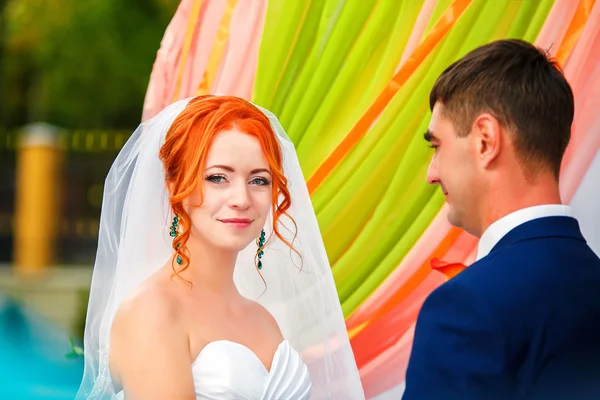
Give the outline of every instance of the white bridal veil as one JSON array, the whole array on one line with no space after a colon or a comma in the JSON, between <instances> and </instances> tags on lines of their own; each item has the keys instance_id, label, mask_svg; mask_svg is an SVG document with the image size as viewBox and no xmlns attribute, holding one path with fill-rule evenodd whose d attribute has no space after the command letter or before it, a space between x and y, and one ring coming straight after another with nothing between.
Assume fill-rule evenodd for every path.
<instances>
[{"instance_id":1,"label":"white bridal veil","mask_svg":"<svg viewBox=\"0 0 600 400\"><path fill-rule=\"evenodd\" d=\"M188 103L188 99L174 103L138 127L116 158L106 178L100 224L98 248L93 273L84 340L85 366L82 384L77 399L111 399L115 397L108 366L109 333L114 314L120 303L133 289L163 266L172 254L172 239L168 233L173 215L169 203L163 166L158 156L159 150L173 121ZM298 225L293 247L301 254L302 260L275 236L269 241L262 259L264 267L261 271L267 288L255 269L256 244L252 243L239 255L235 268L234 279L239 291L246 297L257 301L273 314L286 338L301 355L308 367L313 387L310 399L365 399L329 264L310 198L294 147L275 116L267 110L260 109L267 115L278 138L283 155L284 173L288 180L292 203L289 213ZM280 231L288 240L293 238L293 225L283 217ZM272 231L270 218L265 229L268 238Z\"/></svg>"}]
</instances>

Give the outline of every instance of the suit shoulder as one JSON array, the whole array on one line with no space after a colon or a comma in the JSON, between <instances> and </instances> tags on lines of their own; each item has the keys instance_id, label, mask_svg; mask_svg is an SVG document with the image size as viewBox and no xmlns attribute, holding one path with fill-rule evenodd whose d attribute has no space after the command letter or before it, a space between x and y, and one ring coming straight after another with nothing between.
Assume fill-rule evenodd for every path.
<instances>
[{"instance_id":1,"label":"suit shoulder","mask_svg":"<svg viewBox=\"0 0 600 400\"><path fill-rule=\"evenodd\" d=\"M468 290L472 298L487 305L499 318L509 324L520 318L524 321L535 320L542 310L552 310L548 312L585 306L586 308L593 307L600 311L600 260L585 243L566 239L556 240L535 240L519 242L495 251L470 266L447 283L461 288L461 290ZM571 318L566 311L564 318Z\"/></svg>"},{"instance_id":2,"label":"suit shoulder","mask_svg":"<svg viewBox=\"0 0 600 400\"><path fill-rule=\"evenodd\" d=\"M489 313L488 302L485 295L485 291L482 291L480 285L475 285L461 273L452 279L435 288L432 292L426 299L423 305L423 309L443 309L450 313L460 313L467 308L472 312L476 312L476 308L482 312Z\"/></svg>"}]
</instances>

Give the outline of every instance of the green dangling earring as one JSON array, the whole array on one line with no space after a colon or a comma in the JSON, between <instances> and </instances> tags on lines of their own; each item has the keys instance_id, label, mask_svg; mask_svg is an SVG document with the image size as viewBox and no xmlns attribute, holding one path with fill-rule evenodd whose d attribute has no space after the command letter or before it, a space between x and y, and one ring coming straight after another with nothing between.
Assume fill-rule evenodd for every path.
<instances>
[{"instance_id":1,"label":"green dangling earring","mask_svg":"<svg viewBox=\"0 0 600 400\"><path fill-rule=\"evenodd\" d=\"M266 241L264 228L263 229L260 236L257 240L258 248L258 262L257 266L259 270L261 270L263 265L261 259L264 254L264 245Z\"/></svg>"},{"instance_id":2,"label":"green dangling earring","mask_svg":"<svg viewBox=\"0 0 600 400\"><path fill-rule=\"evenodd\" d=\"M177 236L178 232L177 233L178 228L179 218L179 214L177 213L173 219L172 226L171 224L170 236L174 238L174 240ZM181 265L183 260L179 254L177 254L176 260L177 264ZM178 243L177 245L178 249L181 245L181 243Z\"/></svg>"}]
</instances>

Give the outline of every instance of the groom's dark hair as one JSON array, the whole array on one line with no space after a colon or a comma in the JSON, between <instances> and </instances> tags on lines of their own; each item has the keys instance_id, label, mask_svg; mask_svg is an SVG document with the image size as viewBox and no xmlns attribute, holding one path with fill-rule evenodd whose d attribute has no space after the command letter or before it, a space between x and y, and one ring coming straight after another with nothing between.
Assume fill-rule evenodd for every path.
<instances>
[{"instance_id":1,"label":"groom's dark hair","mask_svg":"<svg viewBox=\"0 0 600 400\"><path fill-rule=\"evenodd\" d=\"M448 67L437 80L430 94L430 107L432 111L436 101L444 104L444 114L452 121L459 136L467 136L475 119L481 112L488 112L495 116L502 125L513 132L516 151L525 169L532 173L539 168L550 168L558 178L563 155L570 139L570 134L574 113L574 100L572 90L556 61L548 57L547 53L524 41L515 39L495 41L475 49Z\"/></svg>"}]
</instances>

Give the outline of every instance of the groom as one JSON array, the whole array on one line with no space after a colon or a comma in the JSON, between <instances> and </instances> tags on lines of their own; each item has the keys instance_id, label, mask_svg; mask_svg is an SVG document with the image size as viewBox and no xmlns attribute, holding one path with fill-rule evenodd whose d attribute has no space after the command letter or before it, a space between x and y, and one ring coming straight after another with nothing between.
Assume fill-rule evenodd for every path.
<instances>
[{"instance_id":1,"label":"groom","mask_svg":"<svg viewBox=\"0 0 600 400\"><path fill-rule=\"evenodd\" d=\"M446 69L438 79L430 93L431 119L425 138L435 148L427 176L429 183L439 185L446 197L449 222L480 238L476 262L432 293L424 303L417 321L414 342L406 376L405 400L456 399L600 399L600 260L587 245L569 207L561 204L558 180L562 157L569 141L574 112L574 101L571 89L559 68L542 52L530 44L519 40L500 40L476 49Z\"/></svg>"}]
</instances>

